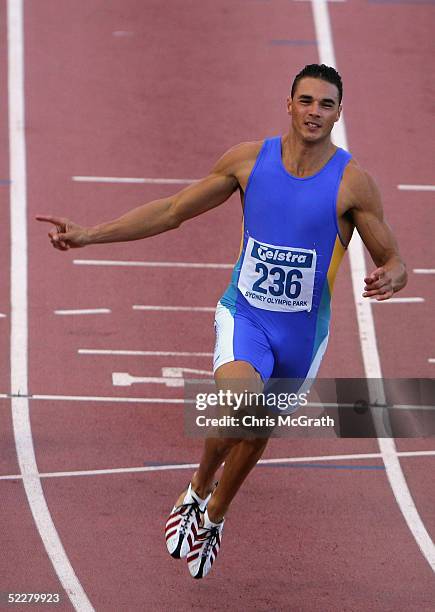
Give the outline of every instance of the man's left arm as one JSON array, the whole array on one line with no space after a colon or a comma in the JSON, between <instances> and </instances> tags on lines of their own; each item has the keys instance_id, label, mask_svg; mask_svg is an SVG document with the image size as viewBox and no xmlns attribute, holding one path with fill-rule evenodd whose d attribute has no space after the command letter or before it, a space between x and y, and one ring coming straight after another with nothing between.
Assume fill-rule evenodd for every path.
<instances>
[{"instance_id":1,"label":"man's left arm","mask_svg":"<svg viewBox=\"0 0 435 612\"><path fill-rule=\"evenodd\" d=\"M352 219L376 267L364 280L365 284L363 297L374 298L378 301L389 299L396 292L402 289L406 285L407 279L406 267L399 253L397 242L391 229L385 220L380 193L376 183L370 175L359 167L355 167L352 172L351 187L353 204L351 210Z\"/></svg>"}]
</instances>

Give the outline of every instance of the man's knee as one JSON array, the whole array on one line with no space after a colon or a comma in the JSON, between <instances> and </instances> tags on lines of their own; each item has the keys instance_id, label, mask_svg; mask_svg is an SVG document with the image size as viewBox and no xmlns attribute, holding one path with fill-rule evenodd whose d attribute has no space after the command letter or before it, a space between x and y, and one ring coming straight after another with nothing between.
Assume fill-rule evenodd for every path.
<instances>
[{"instance_id":1,"label":"man's knee","mask_svg":"<svg viewBox=\"0 0 435 612\"><path fill-rule=\"evenodd\" d=\"M217 455L224 455L228 453L234 446L240 442L240 439L236 438L231 438L223 437L221 438L214 438L212 445L209 446L209 449Z\"/></svg>"},{"instance_id":2,"label":"man's knee","mask_svg":"<svg viewBox=\"0 0 435 612\"><path fill-rule=\"evenodd\" d=\"M267 445L269 438L265 437L259 438L250 438L242 439L241 442L246 448L252 452L257 452L260 450L264 449Z\"/></svg>"},{"instance_id":3,"label":"man's knee","mask_svg":"<svg viewBox=\"0 0 435 612\"><path fill-rule=\"evenodd\" d=\"M249 438L233 437L231 438L218 438L213 441L212 450L217 455L225 455L238 445L242 445L245 450L250 453L255 453L264 449L268 442L268 437L254 438L255 437Z\"/></svg>"}]
</instances>

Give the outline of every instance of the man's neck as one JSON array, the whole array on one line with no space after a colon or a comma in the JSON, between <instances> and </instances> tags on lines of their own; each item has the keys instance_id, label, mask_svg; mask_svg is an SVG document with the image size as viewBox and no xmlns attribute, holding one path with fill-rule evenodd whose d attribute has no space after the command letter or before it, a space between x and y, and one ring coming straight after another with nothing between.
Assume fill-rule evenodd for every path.
<instances>
[{"instance_id":1,"label":"man's neck","mask_svg":"<svg viewBox=\"0 0 435 612\"><path fill-rule=\"evenodd\" d=\"M282 142L282 160L287 170L292 174L299 177L309 176L314 174L324 166L336 150L336 148L329 138L319 142L309 143L302 141L298 135L290 129L289 133L285 136Z\"/></svg>"}]
</instances>

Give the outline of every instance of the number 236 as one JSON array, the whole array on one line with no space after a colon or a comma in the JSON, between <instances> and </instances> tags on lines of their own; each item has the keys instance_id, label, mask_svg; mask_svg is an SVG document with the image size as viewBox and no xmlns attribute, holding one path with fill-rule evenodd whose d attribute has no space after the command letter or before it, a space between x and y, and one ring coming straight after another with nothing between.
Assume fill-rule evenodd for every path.
<instances>
[{"instance_id":1,"label":"number 236","mask_svg":"<svg viewBox=\"0 0 435 612\"><path fill-rule=\"evenodd\" d=\"M280 267L274 267L269 270L267 266L261 263L256 263L255 271L260 273L261 277L253 284L253 290L263 294L267 294L267 289L261 285L267 280L269 276L272 277L272 283L268 288L269 293L277 297L285 294L288 298L293 299L297 298L300 294L302 289L301 281L295 279L302 279L303 275L301 271L296 269L289 270L287 273Z\"/></svg>"}]
</instances>

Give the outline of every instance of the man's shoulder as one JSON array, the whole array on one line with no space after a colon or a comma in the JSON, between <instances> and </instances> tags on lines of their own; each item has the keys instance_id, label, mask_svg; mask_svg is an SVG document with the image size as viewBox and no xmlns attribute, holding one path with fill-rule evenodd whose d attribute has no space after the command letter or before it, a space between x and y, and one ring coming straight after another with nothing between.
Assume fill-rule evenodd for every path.
<instances>
[{"instance_id":1,"label":"man's shoulder","mask_svg":"<svg viewBox=\"0 0 435 612\"><path fill-rule=\"evenodd\" d=\"M254 165L256 159L262 147L264 140L256 141L243 142L236 145L227 150L224 154L218 161L213 172L220 173L227 175L230 174L236 176L245 168L250 165Z\"/></svg>"},{"instance_id":2,"label":"man's shoulder","mask_svg":"<svg viewBox=\"0 0 435 612\"><path fill-rule=\"evenodd\" d=\"M240 143L232 147L227 153L229 155L235 160L244 161L255 159L260 151L264 143L264 139L257 141L249 141Z\"/></svg>"},{"instance_id":3,"label":"man's shoulder","mask_svg":"<svg viewBox=\"0 0 435 612\"><path fill-rule=\"evenodd\" d=\"M345 192L354 204L366 201L366 200L371 198L378 190L376 183L370 173L354 158L352 158L347 165L344 172L342 182L343 191Z\"/></svg>"},{"instance_id":4,"label":"man's shoulder","mask_svg":"<svg viewBox=\"0 0 435 612\"><path fill-rule=\"evenodd\" d=\"M343 180L348 184L357 188L366 187L370 184L375 182L371 175L356 159L352 157L346 167L343 176Z\"/></svg>"}]
</instances>

